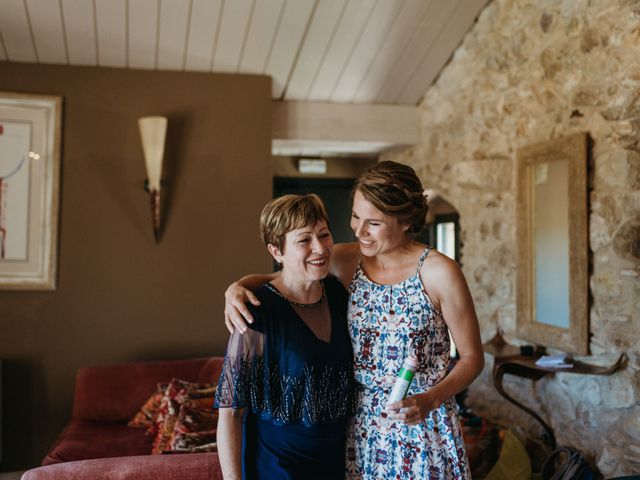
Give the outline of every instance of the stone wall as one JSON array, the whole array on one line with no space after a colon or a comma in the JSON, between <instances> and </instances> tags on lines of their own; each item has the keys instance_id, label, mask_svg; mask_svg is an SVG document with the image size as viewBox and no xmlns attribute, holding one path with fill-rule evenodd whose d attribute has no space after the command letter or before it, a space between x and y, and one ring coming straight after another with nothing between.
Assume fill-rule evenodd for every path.
<instances>
[{"instance_id":1,"label":"stone wall","mask_svg":"<svg viewBox=\"0 0 640 480\"><path fill-rule=\"evenodd\" d=\"M606 477L640 472L640 0L492 0L435 84L428 90L421 104L421 145L391 158L414 166L426 186L435 190L460 211L463 269L475 299L484 341L500 327L508 338L517 342L515 315L515 276L516 270L514 157L518 147L586 130L593 139L590 191L589 227L591 256L590 291L591 361L605 363L625 351L629 359L626 369L610 377L586 376L564 373L536 382L508 378L506 387L518 398L537 409L550 421L560 445L572 445L584 451ZM471 388L470 403L483 415L509 423L531 433L541 430L497 395L490 382L492 359L487 358L487 368Z\"/></svg>"}]
</instances>

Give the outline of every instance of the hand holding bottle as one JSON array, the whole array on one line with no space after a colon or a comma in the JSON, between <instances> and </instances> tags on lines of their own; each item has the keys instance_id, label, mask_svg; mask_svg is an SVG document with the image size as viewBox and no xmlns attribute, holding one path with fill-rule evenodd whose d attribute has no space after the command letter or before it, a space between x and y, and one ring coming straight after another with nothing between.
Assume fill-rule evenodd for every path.
<instances>
[{"instance_id":1,"label":"hand holding bottle","mask_svg":"<svg viewBox=\"0 0 640 480\"><path fill-rule=\"evenodd\" d=\"M415 425L420 423L426 416L428 412L439 406L441 401L434 396L430 391L406 397L408 391L412 380L418 367L418 361L415 356L411 355L406 358L402 368L399 373L387 403L387 409L392 420L400 421L408 425Z\"/></svg>"},{"instance_id":2,"label":"hand holding bottle","mask_svg":"<svg viewBox=\"0 0 640 480\"><path fill-rule=\"evenodd\" d=\"M418 366L418 360L414 355L410 355L405 360L392 389L387 404L399 401L405 398Z\"/></svg>"},{"instance_id":3,"label":"hand holding bottle","mask_svg":"<svg viewBox=\"0 0 640 480\"><path fill-rule=\"evenodd\" d=\"M388 415L390 419L404 423L407 425L416 425L423 421L431 410L438 408L442 402L440 399L436 398L431 390L426 392L410 396L400 401L392 403L387 405Z\"/></svg>"}]
</instances>

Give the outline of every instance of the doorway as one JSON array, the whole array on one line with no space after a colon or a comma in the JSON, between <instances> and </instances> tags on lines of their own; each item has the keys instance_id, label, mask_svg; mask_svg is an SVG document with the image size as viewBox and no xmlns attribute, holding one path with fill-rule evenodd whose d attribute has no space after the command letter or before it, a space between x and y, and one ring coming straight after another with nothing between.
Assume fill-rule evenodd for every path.
<instances>
[{"instance_id":1,"label":"doorway","mask_svg":"<svg viewBox=\"0 0 640 480\"><path fill-rule=\"evenodd\" d=\"M325 205L330 221L331 231L335 243L352 242L354 238L350 227L351 209L351 193L356 179L344 178L333 178L329 179L323 178L285 177L274 177L273 186L273 198L288 194L296 194L301 195L315 193L321 198Z\"/></svg>"},{"instance_id":2,"label":"doorway","mask_svg":"<svg viewBox=\"0 0 640 480\"><path fill-rule=\"evenodd\" d=\"M453 259L460 264L460 253L461 248L459 214L453 205L439 195L429 201L429 211L427 215L427 223L424 230L419 234L417 240L430 246Z\"/></svg>"}]
</instances>

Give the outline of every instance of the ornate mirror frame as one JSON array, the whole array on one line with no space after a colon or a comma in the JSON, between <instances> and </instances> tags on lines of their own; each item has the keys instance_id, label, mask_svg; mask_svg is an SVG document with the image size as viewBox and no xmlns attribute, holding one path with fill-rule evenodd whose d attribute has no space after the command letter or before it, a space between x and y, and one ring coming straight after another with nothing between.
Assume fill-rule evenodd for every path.
<instances>
[{"instance_id":1,"label":"ornate mirror frame","mask_svg":"<svg viewBox=\"0 0 640 480\"><path fill-rule=\"evenodd\" d=\"M516 223L517 257L518 261L516 287L517 335L536 344L556 348L566 352L583 355L589 354L588 261L588 221L587 188L588 134L578 133L548 141L529 145L517 150L516 167L516 194L517 200ZM533 186L536 165L568 160L567 190L568 196L569 286L569 327L565 328L536 321L536 266L534 233Z\"/></svg>"}]
</instances>

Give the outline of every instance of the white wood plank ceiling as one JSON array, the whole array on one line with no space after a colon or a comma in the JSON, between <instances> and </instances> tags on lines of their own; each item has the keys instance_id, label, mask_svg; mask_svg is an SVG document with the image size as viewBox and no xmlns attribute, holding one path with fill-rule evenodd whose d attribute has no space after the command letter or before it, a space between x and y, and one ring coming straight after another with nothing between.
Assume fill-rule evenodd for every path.
<instances>
[{"instance_id":1,"label":"white wood plank ceiling","mask_svg":"<svg viewBox=\"0 0 640 480\"><path fill-rule=\"evenodd\" d=\"M416 105L457 47L488 0L0 0L0 60L9 61L147 69L264 74L273 77L273 99L289 101Z\"/></svg>"}]
</instances>

